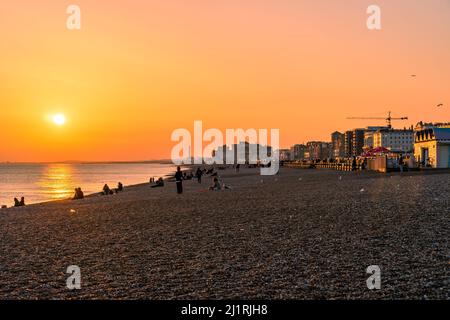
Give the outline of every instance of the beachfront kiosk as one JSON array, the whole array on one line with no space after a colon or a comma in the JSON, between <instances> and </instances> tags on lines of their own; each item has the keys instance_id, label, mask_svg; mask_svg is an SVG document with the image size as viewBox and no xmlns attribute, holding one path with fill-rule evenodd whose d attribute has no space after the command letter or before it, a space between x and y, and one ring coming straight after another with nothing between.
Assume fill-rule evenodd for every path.
<instances>
[{"instance_id":1,"label":"beachfront kiosk","mask_svg":"<svg viewBox=\"0 0 450 320\"><path fill-rule=\"evenodd\" d=\"M415 132L414 154L417 161L423 166L435 168L450 168L450 126L442 127L435 126L431 127L426 127Z\"/></svg>"}]
</instances>

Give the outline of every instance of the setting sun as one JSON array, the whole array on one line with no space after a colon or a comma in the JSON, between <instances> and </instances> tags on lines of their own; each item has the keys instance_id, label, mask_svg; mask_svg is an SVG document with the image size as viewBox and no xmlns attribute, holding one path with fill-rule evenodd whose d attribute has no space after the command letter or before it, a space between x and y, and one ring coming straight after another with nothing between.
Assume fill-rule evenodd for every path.
<instances>
[{"instance_id":1,"label":"setting sun","mask_svg":"<svg viewBox=\"0 0 450 320\"><path fill-rule=\"evenodd\" d=\"M53 121L56 125L61 126L65 124L66 120L65 116L62 114L57 114L53 116Z\"/></svg>"}]
</instances>

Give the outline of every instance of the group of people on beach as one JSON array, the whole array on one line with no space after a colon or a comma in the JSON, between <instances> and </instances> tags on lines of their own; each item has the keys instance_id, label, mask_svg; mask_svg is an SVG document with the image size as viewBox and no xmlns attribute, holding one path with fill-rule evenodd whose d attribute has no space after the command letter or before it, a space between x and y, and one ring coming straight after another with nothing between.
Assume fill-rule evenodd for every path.
<instances>
[{"instance_id":1,"label":"group of people on beach","mask_svg":"<svg viewBox=\"0 0 450 320\"><path fill-rule=\"evenodd\" d=\"M109 184L105 184L102 190L101 195L110 195L123 191L124 188L122 183L120 182L119 181L117 188L114 190L111 189L108 185ZM72 200L79 200L84 199L84 193L80 187L76 188L75 187L75 192L73 198L72 196Z\"/></svg>"},{"instance_id":2,"label":"group of people on beach","mask_svg":"<svg viewBox=\"0 0 450 320\"><path fill-rule=\"evenodd\" d=\"M114 190L109 187L108 184L105 184L103 188L102 195L112 195L116 193L122 192L124 188L122 183L120 182L118 182L118 185L116 189L114 189Z\"/></svg>"},{"instance_id":3,"label":"group of people on beach","mask_svg":"<svg viewBox=\"0 0 450 320\"><path fill-rule=\"evenodd\" d=\"M198 183L202 183L202 175L208 175L213 178L213 182L209 189L209 190L214 191L227 190L232 188L219 180L219 176L217 171L213 168L208 169L208 170L204 168L198 167L196 171L195 176L197 179ZM183 193L183 180L191 180L194 176L191 171L187 176L186 172L183 173L179 165L175 174L175 179L177 191L178 195ZM186 178L186 176L189 177L190 178Z\"/></svg>"},{"instance_id":4,"label":"group of people on beach","mask_svg":"<svg viewBox=\"0 0 450 320\"><path fill-rule=\"evenodd\" d=\"M183 172L180 166L178 166L174 178L175 178L177 193L182 195L183 191L183 180L193 180L195 177L200 185L202 182L202 176L207 175L213 177L213 182L209 189L209 190L214 191L229 189L232 189L220 181L217 171L213 168L207 169L198 167L195 173L191 172ZM123 191L124 187L122 183L118 181L118 185L116 189L111 189L106 183L102 190L101 195L112 195ZM164 187L165 183L163 178L161 177L156 180L155 178L150 178L151 188L155 188ZM71 200L79 200L84 199L85 195L80 186L79 188L75 188L74 194ZM21 201L14 197L14 207L20 207L25 206L25 201L24 197L21 197ZM238 173L239 169L237 166L236 170Z\"/></svg>"},{"instance_id":5,"label":"group of people on beach","mask_svg":"<svg viewBox=\"0 0 450 320\"><path fill-rule=\"evenodd\" d=\"M14 207L20 207L25 206L25 198L23 197L22 196L20 201L16 198L14 198Z\"/></svg>"}]
</instances>

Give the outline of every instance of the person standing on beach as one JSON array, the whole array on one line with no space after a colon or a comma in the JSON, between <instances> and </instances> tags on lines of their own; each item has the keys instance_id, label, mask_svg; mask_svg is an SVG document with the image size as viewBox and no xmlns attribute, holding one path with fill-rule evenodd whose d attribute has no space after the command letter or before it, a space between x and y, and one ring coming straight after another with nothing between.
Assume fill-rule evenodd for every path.
<instances>
[{"instance_id":1,"label":"person standing on beach","mask_svg":"<svg viewBox=\"0 0 450 320\"><path fill-rule=\"evenodd\" d=\"M201 184L201 178L202 180L203 171L199 168L201 167L197 168L196 174L198 182L199 183Z\"/></svg>"},{"instance_id":2,"label":"person standing on beach","mask_svg":"<svg viewBox=\"0 0 450 320\"><path fill-rule=\"evenodd\" d=\"M180 166L177 167L177 173L176 171L175 177L177 188L177 192L178 194L182 194L183 190L182 182L183 180L183 174L181 170Z\"/></svg>"}]
</instances>

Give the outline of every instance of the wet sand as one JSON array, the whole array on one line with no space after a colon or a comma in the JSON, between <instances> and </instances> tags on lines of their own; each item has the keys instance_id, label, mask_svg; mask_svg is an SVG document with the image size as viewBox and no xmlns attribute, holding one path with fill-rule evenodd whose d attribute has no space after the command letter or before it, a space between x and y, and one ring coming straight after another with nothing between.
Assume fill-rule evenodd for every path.
<instances>
[{"instance_id":1,"label":"wet sand","mask_svg":"<svg viewBox=\"0 0 450 320\"><path fill-rule=\"evenodd\" d=\"M386 175L371 173L360 174L313 170L282 169L277 177L261 177L256 169L243 169L238 175L231 170L220 172L225 182L232 186L232 190L213 192L207 190L212 181L206 177L201 185L194 181L185 181L185 194L177 196L175 183L167 183L165 187L153 189L146 185L125 188L123 193L111 196L96 196L77 201L64 201L0 210L0 299L7 299L336 299L366 299L449 298L450 260L449 240L450 192L449 174L402 174ZM66 287L66 269L70 264L81 267L82 290L69 291ZM371 265L380 265L382 274L382 289L375 291L368 290L366 268Z\"/></svg>"}]
</instances>

